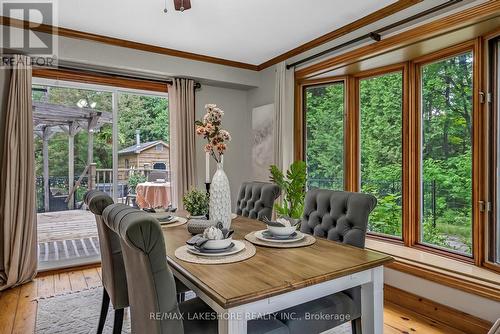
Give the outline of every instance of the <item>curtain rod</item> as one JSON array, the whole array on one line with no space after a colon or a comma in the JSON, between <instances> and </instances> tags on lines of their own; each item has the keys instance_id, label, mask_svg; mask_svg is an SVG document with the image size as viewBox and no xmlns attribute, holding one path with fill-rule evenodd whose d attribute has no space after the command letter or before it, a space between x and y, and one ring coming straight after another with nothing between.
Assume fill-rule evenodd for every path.
<instances>
[{"instance_id":1,"label":"curtain rod","mask_svg":"<svg viewBox=\"0 0 500 334\"><path fill-rule=\"evenodd\" d=\"M343 48L350 45L361 41L367 39L371 39L377 42L381 40L382 38L380 34L391 29L395 28L415 20L436 12L443 9L461 2L464 0L451 0L446 2L421 12L414 15L368 33L336 46L334 46L318 53L297 61L291 64L286 65L286 70L296 66L310 61L325 55L332 52Z\"/></svg>"},{"instance_id":2,"label":"curtain rod","mask_svg":"<svg viewBox=\"0 0 500 334\"><path fill-rule=\"evenodd\" d=\"M170 79L164 79L154 78L149 76L143 75L130 75L112 71L95 69L84 67L80 67L68 65L58 65L58 69L66 70L70 71L74 71L99 75L118 76L123 78L135 80L146 80L159 83L172 84L174 80ZM194 86L195 90L201 88L201 83L195 81Z\"/></svg>"}]
</instances>

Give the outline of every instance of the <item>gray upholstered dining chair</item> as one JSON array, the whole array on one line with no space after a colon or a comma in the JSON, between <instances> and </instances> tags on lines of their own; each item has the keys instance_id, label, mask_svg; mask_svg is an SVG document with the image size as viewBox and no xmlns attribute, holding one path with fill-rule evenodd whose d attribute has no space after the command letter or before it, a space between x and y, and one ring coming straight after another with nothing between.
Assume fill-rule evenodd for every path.
<instances>
[{"instance_id":1,"label":"gray upholstered dining chair","mask_svg":"<svg viewBox=\"0 0 500 334\"><path fill-rule=\"evenodd\" d=\"M216 320L204 320L194 316L204 314L207 319L218 318L200 298L194 298L178 304L176 297L176 288L173 275L167 263L166 248L160 225L155 218L141 211L122 204L115 204L106 208L103 213L104 222L120 236L128 284L131 316L132 333L139 333L160 334L173 333L180 334L185 332L190 334L201 333L218 333L218 324ZM284 334L289 332L285 325L274 318L269 320L253 320L248 322L248 333Z\"/></svg>"},{"instance_id":2,"label":"gray upholstered dining chair","mask_svg":"<svg viewBox=\"0 0 500 334\"><path fill-rule=\"evenodd\" d=\"M264 218L271 219L274 202L280 195L280 188L276 185L271 183L254 181L252 182L245 182L241 185L237 199L236 212L237 214L254 219L264 220Z\"/></svg>"},{"instance_id":3,"label":"gray upholstered dining chair","mask_svg":"<svg viewBox=\"0 0 500 334\"><path fill-rule=\"evenodd\" d=\"M369 194L319 189L314 189L307 192L305 200L305 206L300 228L302 232L358 247L364 248L369 215L377 204L376 198ZM359 286L293 307L281 312L297 314L293 319L285 319L281 320L289 327L291 333L319 333L351 320L352 333L360 333L361 327L361 291ZM347 320L345 316L331 317L327 320L304 320L305 313L313 314L350 315ZM335 259L324 259L333 261Z\"/></svg>"},{"instance_id":4,"label":"gray upholstered dining chair","mask_svg":"<svg viewBox=\"0 0 500 334\"><path fill-rule=\"evenodd\" d=\"M114 203L111 197L102 191L94 190L90 190L84 196L84 200L89 209L95 216L98 234L100 248L103 292L103 296L97 332L102 334L107 315L110 301L115 312L113 331L115 333L121 333L124 308L129 307L128 297L127 282L119 236L106 225L102 220L102 212L108 206ZM178 293L177 299L183 300L185 293L190 290L179 281L175 280Z\"/></svg>"},{"instance_id":5,"label":"gray upholstered dining chair","mask_svg":"<svg viewBox=\"0 0 500 334\"><path fill-rule=\"evenodd\" d=\"M119 237L102 222L102 213L104 209L113 203L112 198L102 191L92 190L85 193L84 200L89 209L95 216L99 241L101 257L103 296L100 315L97 332L102 334L108 310L110 300L115 311L113 333L121 333L124 308L129 307L127 284L125 269L123 261Z\"/></svg>"}]
</instances>

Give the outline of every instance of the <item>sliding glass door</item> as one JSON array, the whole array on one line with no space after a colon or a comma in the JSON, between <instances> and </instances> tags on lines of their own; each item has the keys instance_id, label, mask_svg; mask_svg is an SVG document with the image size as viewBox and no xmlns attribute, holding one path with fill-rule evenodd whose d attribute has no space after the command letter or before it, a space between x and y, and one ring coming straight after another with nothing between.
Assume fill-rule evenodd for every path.
<instances>
[{"instance_id":1,"label":"sliding glass door","mask_svg":"<svg viewBox=\"0 0 500 334\"><path fill-rule=\"evenodd\" d=\"M119 91L117 95L118 101L118 150L117 154L118 162L118 175L117 179L118 189L118 200L128 204L135 204L136 199L135 195L137 184L147 181L152 171L154 171L155 178L164 180L167 199L171 198L170 177L170 157L168 100L166 96L148 94L144 93Z\"/></svg>"},{"instance_id":2,"label":"sliding glass door","mask_svg":"<svg viewBox=\"0 0 500 334\"><path fill-rule=\"evenodd\" d=\"M149 173L154 170L164 171L166 183L170 181L169 154L169 119L167 94L72 82L63 82L34 78L33 97L35 156L37 182L38 238L39 271L100 261L100 252L94 215L87 209L83 199L84 193L90 189L98 189L112 196L114 201L134 205L135 201L127 201L138 183L146 180Z\"/></svg>"},{"instance_id":3,"label":"sliding glass door","mask_svg":"<svg viewBox=\"0 0 500 334\"><path fill-rule=\"evenodd\" d=\"M93 214L86 210L83 201L83 195L90 188L96 188L106 191L112 189L111 173L106 180L96 181L96 173L100 170L112 170L113 144L112 136L113 120L113 98L111 92L88 87L67 85L55 85L35 79L32 91L35 153L36 188L38 231L38 248L39 270L51 269L59 267L76 265L99 261L100 253Z\"/></svg>"}]
</instances>

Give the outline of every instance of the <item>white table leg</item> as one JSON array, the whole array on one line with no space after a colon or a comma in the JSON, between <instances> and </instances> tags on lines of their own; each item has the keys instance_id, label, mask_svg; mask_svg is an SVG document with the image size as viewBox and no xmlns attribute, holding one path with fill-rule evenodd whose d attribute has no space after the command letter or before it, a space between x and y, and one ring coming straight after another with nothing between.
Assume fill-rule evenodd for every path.
<instances>
[{"instance_id":1,"label":"white table leg","mask_svg":"<svg viewBox=\"0 0 500 334\"><path fill-rule=\"evenodd\" d=\"M218 321L218 334L243 334L247 333L247 320L245 316L242 312L235 311L231 311L231 308L226 313L220 314L220 318Z\"/></svg>"},{"instance_id":2,"label":"white table leg","mask_svg":"<svg viewBox=\"0 0 500 334\"><path fill-rule=\"evenodd\" d=\"M362 333L379 334L383 334L383 266L372 268L372 280L369 282L362 285L361 292L361 305L362 312L361 316L362 328Z\"/></svg>"}]
</instances>

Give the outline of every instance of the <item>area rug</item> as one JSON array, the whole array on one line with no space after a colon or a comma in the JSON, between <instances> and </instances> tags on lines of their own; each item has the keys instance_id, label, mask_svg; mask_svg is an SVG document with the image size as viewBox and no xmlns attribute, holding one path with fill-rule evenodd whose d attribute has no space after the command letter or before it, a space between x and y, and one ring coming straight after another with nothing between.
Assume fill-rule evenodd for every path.
<instances>
[{"instance_id":1,"label":"area rug","mask_svg":"<svg viewBox=\"0 0 500 334\"><path fill-rule=\"evenodd\" d=\"M96 333L97 326L99 319L102 297L102 287L90 289L62 295L39 299L38 303L36 327L35 334L85 334ZM114 312L111 306L110 306L106 320L105 327L103 332L107 334L111 334L113 325ZM126 334L130 333L130 320L128 310L125 310L123 328L122 333Z\"/></svg>"},{"instance_id":2,"label":"area rug","mask_svg":"<svg viewBox=\"0 0 500 334\"><path fill-rule=\"evenodd\" d=\"M36 334L92 334L96 332L100 311L102 295L102 287L40 299L38 303L36 327ZM351 334L351 324L347 323L325 332L331 334ZM105 334L111 334L113 325L114 313L110 305L104 331ZM125 310L122 334L130 334L130 320L128 310Z\"/></svg>"}]
</instances>

